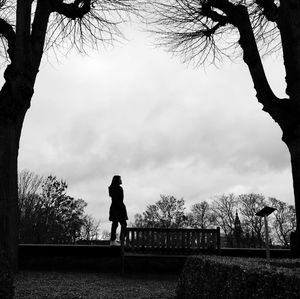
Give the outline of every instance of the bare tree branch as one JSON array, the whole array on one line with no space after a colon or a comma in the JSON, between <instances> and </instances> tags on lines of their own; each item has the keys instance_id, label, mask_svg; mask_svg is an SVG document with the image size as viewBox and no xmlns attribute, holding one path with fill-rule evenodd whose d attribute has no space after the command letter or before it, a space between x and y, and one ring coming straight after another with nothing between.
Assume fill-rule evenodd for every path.
<instances>
[{"instance_id":1,"label":"bare tree branch","mask_svg":"<svg viewBox=\"0 0 300 299\"><path fill-rule=\"evenodd\" d=\"M44 49L45 40L49 18L51 11L51 9L49 1L37 1L37 5L35 11L34 18L32 23L31 36L32 59L33 68L36 74L37 73L43 53Z\"/></svg>"},{"instance_id":2,"label":"bare tree branch","mask_svg":"<svg viewBox=\"0 0 300 299\"><path fill-rule=\"evenodd\" d=\"M269 84L265 74L261 59L252 28L247 8L241 5L236 6L231 6L227 12L230 16L233 21L233 24L237 27L240 36L239 43L243 51L243 58L245 62L248 66L252 79L254 83L254 87L257 93L257 98L260 103L264 106L264 110L269 112L272 108L274 104L274 100L277 99L272 90ZM215 0L218 1L223 1L221 0Z\"/></svg>"},{"instance_id":3,"label":"bare tree branch","mask_svg":"<svg viewBox=\"0 0 300 299\"><path fill-rule=\"evenodd\" d=\"M239 33L236 27L235 20L229 16L230 12L238 6L247 7L249 16L257 45L262 54L278 50L281 46L277 24L269 21L266 16L264 8L258 5L255 0L153 0L152 2L145 1L147 23L150 27L150 31L156 34L157 38L156 45L166 47L170 51L181 56L184 62L191 62L197 65L215 63L225 57L233 59L240 55L241 51L237 51L239 44Z\"/></svg>"},{"instance_id":4,"label":"bare tree branch","mask_svg":"<svg viewBox=\"0 0 300 299\"><path fill-rule=\"evenodd\" d=\"M74 2L68 3L66 3L62 0L51 0L53 11L65 16L66 17L71 19L74 20L77 18L81 19L86 14L90 11L91 7L91 0L74 0Z\"/></svg>"},{"instance_id":5,"label":"bare tree branch","mask_svg":"<svg viewBox=\"0 0 300 299\"><path fill-rule=\"evenodd\" d=\"M23 68L28 69L30 68L29 63L29 59L31 51L29 42L30 38L31 19L32 5L31 0L17 0L16 18L16 41L15 62L16 68L19 70Z\"/></svg>"},{"instance_id":6,"label":"bare tree branch","mask_svg":"<svg viewBox=\"0 0 300 299\"><path fill-rule=\"evenodd\" d=\"M8 46L7 52L11 61L13 60L15 53L15 48L16 36L15 32L13 28L8 22L1 18L0 21L0 34L6 39Z\"/></svg>"},{"instance_id":7,"label":"bare tree branch","mask_svg":"<svg viewBox=\"0 0 300 299\"><path fill-rule=\"evenodd\" d=\"M116 0L112 1L106 0L91 0L87 1L63 1L70 5L76 2L77 6L77 11L75 7L69 18L60 10L61 13L55 12L50 16L48 27L45 47L45 51L51 49L55 51L58 49L63 49L66 53L72 49L76 49L78 52L85 53L87 47L98 48L99 42L103 44L107 43L111 44L117 37L123 37L119 27L123 23L129 18L129 14L132 13L137 14L134 0ZM82 14L85 8L85 14L81 16L78 12L79 10ZM87 3L85 6L81 6L83 2ZM77 12L77 17L75 18L75 12ZM88 10L88 5L91 8ZM68 9L73 10L68 7Z\"/></svg>"},{"instance_id":8,"label":"bare tree branch","mask_svg":"<svg viewBox=\"0 0 300 299\"><path fill-rule=\"evenodd\" d=\"M148 13L147 19L152 31L158 37L157 42L158 45L167 47L170 51L183 57L184 62L192 61L197 64L208 63L213 63L218 60L221 60L223 55L227 55L227 49L234 44L230 41L223 38L226 33L234 28L230 23L228 17L222 11L214 9L208 1L184 0L177 0L161 1L157 0L149 2L146 9ZM222 44L220 47L220 41Z\"/></svg>"}]
</instances>

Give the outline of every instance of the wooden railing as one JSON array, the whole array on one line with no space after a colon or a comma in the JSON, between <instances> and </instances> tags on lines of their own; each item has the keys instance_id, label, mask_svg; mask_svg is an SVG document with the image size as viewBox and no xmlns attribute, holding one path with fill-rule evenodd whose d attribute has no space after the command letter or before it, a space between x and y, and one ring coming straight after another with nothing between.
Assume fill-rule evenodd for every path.
<instances>
[{"instance_id":1,"label":"wooden railing","mask_svg":"<svg viewBox=\"0 0 300 299\"><path fill-rule=\"evenodd\" d=\"M212 229L178 229L156 228L140 228L130 227L126 229L123 247L125 252L149 253L184 254L194 254L206 251L211 251L218 253L220 249L220 228Z\"/></svg>"}]
</instances>

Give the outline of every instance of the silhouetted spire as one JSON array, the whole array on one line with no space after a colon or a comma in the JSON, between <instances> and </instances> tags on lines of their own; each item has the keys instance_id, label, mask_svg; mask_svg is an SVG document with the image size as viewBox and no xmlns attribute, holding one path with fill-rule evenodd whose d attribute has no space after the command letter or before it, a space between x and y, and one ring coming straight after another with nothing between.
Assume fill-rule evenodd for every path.
<instances>
[{"instance_id":1,"label":"silhouetted spire","mask_svg":"<svg viewBox=\"0 0 300 299\"><path fill-rule=\"evenodd\" d=\"M235 232L237 229L242 230L241 228L241 224L238 214L237 210L236 213L236 215L234 224Z\"/></svg>"},{"instance_id":2,"label":"silhouetted spire","mask_svg":"<svg viewBox=\"0 0 300 299\"><path fill-rule=\"evenodd\" d=\"M242 235L242 229L240 220L238 214L238 213L236 210L236 215L234 223L234 236L237 242L237 246L240 247L240 243Z\"/></svg>"}]
</instances>

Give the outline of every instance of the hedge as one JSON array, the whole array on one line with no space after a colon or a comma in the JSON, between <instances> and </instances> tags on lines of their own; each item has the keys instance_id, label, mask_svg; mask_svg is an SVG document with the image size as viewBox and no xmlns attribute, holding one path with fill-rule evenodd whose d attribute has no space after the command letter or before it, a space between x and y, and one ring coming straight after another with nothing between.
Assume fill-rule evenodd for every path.
<instances>
[{"instance_id":1,"label":"hedge","mask_svg":"<svg viewBox=\"0 0 300 299\"><path fill-rule=\"evenodd\" d=\"M9 299L13 298L14 294L13 280L12 273L9 267L8 261L5 255L1 250L0 252L0 298L3 299Z\"/></svg>"},{"instance_id":2,"label":"hedge","mask_svg":"<svg viewBox=\"0 0 300 299\"><path fill-rule=\"evenodd\" d=\"M267 264L265 259L251 258L239 258L216 256L196 256L194 257L189 257L186 262L178 282L176 293L177 298L211 298L232 298L279 298L300 299L300 260L272 260L271 265Z\"/></svg>"}]
</instances>

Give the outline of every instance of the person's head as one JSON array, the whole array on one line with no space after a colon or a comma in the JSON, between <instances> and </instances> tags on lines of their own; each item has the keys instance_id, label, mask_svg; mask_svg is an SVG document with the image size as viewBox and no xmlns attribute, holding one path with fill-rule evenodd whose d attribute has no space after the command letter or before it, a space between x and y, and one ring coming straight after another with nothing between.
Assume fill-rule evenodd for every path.
<instances>
[{"instance_id":1,"label":"person's head","mask_svg":"<svg viewBox=\"0 0 300 299\"><path fill-rule=\"evenodd\" d=\"M112 178L112 182L111 185L121 185L122 183L121 176L120 175L116 175Z\"/></svg>"}]
</instances>

